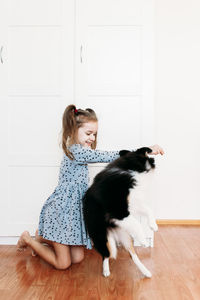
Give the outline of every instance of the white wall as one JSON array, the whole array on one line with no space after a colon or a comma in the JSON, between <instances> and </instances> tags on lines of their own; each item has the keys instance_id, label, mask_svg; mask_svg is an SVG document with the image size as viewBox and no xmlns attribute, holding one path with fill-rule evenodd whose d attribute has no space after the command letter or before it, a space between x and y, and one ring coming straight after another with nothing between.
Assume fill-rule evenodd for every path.
<instances>
[{"instance_id":1,"label":"white wall","mask_svg":"<svg viewBox=\"0 0 200 300\"><path fill-rule=\"evenodd\" d=\"M154 206L155 214L158 219L200 219L200 193L198 188L200 160L198 153L200 144L199 140L200 122L199 118L200 107L199 103L200 95L199 86L200 54L200 21L199 16L200 6L200 2L196 0L187 1L173 0L155 0L155 47L156 51L155 56L156 62L155 85L155 114L156 120L155 133L155 139L152 143L158 143L164 148L166 153L164 157L156 157L157 169L150 193L150 197L155 197ZM61 109L73 101L74 84L73 63L74 48L73 41L74 30L73 25L74 7L72 1L68 10L69 16L66 21L68 30L66 34L67 45L63 51L68 53L65 63L63 87ZM28 201L33 201L37 198L38 204L37 209L41 205L57 183L57 176L58 168L48 168L48 176L39 171L40 176L48 180L40 194L37 194L37 186L42 185L40 181L34 178L36 171L30 173L30 178L33 178L28 182L33 182L35 187L35 192ZM4 234L6 227L8 236L10 231L6 224L8 217L12 218L9 208L12 204L5 203L4 199L1 199L2 217L0 221L2 236ZM10 236L21 230L20 217L14 232L12 227ZM16 185L15 195L20 190L18 194L25 198L24 191L22 195L19 185ZM28 211L28 203L20 201L23 205L23 211ZM21 178L27 178L22 168ZM38 221L37 213L35 210L33 218ZM27 186L27 194L32 189ZM56 143L55 138L51 141ZM6 174L3 171L2 176Z\"/></svg>"},{"instance_id":2,"label":"white wall","mask_svg":"<svg viewBox=\"0 0 200 300\"><path fill-rule=\"evenodd\" d=\"M200 157L199 153L200 143L200 90L199 86L200 72L200 20L199 16L200 8L200 1L196 0L156 0L155 24L156 34L156 84L155 88L156 98L156 142L162 145L166 152L165 158L158 160L159 166L157 172L156 184L157 183L155 204L156 210L156 217L160 219L200 219L200 198L199 183Z\"/></svg>"}]
</instances>

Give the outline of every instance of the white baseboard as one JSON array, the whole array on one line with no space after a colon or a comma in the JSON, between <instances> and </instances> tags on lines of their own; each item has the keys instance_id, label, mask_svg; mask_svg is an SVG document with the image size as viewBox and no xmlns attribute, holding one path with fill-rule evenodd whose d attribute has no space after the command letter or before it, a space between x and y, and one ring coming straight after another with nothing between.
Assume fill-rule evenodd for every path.
<instances>
[{"instance_id":1,"label":"white baseboard","mask_svg":"<svg viewBox=\"0 0 200 300\"><path fill-rule=\"evenodd\" d=\"M20 236L0 236L0 245L16 245L18 241L19 237Z\"/></svg>"}]
</instances>

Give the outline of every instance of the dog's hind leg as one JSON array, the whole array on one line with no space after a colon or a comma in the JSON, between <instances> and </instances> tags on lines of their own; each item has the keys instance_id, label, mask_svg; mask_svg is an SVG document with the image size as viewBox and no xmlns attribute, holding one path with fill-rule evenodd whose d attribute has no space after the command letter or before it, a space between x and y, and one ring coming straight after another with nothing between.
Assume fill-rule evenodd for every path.
<instances>
[{"instance_id":1,"label":"dog's hind leg","mask_svg":"<svg viewBox=\"0 0 200 300\"><path fill-rule=\"evenodd\" d=\"M105 257L104 259L103 257L103 275L104 277L108 277L110 275L109 262L109 257Z\"/></svg>"},{"instance_id":2,"label":"dog's hind leg","mask_svg":"<svg viewBox=\"0 0 200 300\"><path fill-rule=\"evenodd\" d=\"M133 247L132 241L131 240L130 245L127 250L128 250L130 254L132 259L138 268L145 277L151 278L152 276L151 272L145 267L139 259L135 252L134 248Z\"/></svg>"},{"instance_id":3,"label":"dog's hind leg","mask_svg":"<svg viewBox=\"0 0 200 300\"><path fill-rule=\"evenodd\" d=\"M106 278L107 277L110 275L109 262L109 258L113 258L116 259L117 253L117 248L115 240L111 231L110 233L109 231L108 236L108 242L106 244L108 250L110 254L110 256L108 257L104 257L103 260L103 274Z\"/></svg>"},{"instance_id":4,"label":"dog's hind leg","mask_svg":"<svg viewBox=\"0 0 200 300\"><path fill-rule=\"evenodd\" d=\"M120 243L122 244L125 249L129 252L132 259L136 265L142 273L145 276L150 278L152 276L150 272L142 263L139 259L135 252L133 245L133 242L131 237L127 232L120 228L118 230L118 235Z\"/></svg>"}]
</instances>

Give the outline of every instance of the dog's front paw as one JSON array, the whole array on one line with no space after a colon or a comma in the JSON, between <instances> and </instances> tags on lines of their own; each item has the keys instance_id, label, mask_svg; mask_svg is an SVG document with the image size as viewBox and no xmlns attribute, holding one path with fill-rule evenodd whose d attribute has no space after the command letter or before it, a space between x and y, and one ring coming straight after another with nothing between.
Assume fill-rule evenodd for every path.
<instances>
[{"instance_id":1,"label":"dog's front paw","mask_svg":"<svg viewBox=\"0 0 200 300\"><path fill-rule=\"evenodd\" d=\"M158 226L155 221L153 223L152 221L149 225L151 229L155 232L158 231Z\"/></svg>"},{"instance_id":2,"label":"dog's front paw","mask_svg":"<svg viewBox=\"0 0 200 300\"><path fill-rule=\"evenodd\" d=\"M110 275L110 271L108 270L103 270L103 276L105 277L109 277Z\"/></svg>"}]
</instances>

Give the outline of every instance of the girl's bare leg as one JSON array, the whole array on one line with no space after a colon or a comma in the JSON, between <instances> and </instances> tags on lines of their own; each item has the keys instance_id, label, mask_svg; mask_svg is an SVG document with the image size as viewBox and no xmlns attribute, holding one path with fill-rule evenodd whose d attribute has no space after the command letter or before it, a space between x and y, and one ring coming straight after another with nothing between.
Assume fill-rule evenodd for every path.
<instances>
[{"instance_id":1,"label":"girl's bare leg","mask_svg":"<svg viewBox=\"0 0 200 300\"><path fill-rule=\"evenodd\" d=\"M74 263L80 263L84 258L84 247L82 246L70 246L71 262Z\"/></svg>"},{"instance_id":2,"label":"girl's bare leg","mask_svg":"<svg viewBox=\"0 0 200 300\"><path fill-rule=\"evenodd\" d=\"M71 261L73 263L80 263L84 258L84 247L82 246L68 246L70 247ZM51 246L53 242L49 240L44 239L43 237L38 235L38 228L35 233L35 240L39 241L38 242L47 244ZM35 251L32 251L32 255L35 256L37 255Z\"/></svg>"},{"instance_id":3,"label":"girl's bare leg","mask_svg":"<svg viewBox=\"0 0 200 300\"><path fill-rule=\"evenodd\" d=\"M41 243L48 244L46 245L52 246L52 244L53 242L49 240L43 238L42 236L38 235L38 228L35 233L35 240ZM32 256L36 256L37 254L33 249L32 252Z\"/></svg>"},{"instance_id":4,"label":"girl's bare leg","mask_svg":"<svg viewBox=\"0 0 200 300\"><path fill-rule=\"evenodd\" d=\"M43 238L42 236L38 235L38 228L35 233L35 240L36 240L41 243L45 243L51 245L52 245L53 242L49 240Z\"/></svg>"},{"instance_id":5,"label":"girl's bare leg","mask_svg":"<svg viewBox=\"0 0 200 300\"><path fill-rule=\"evenodd\" d=\"M55 267L55 268L60 269L64 269L68 268L71 264L71 257L70 246L65 245L54 242L52 242L52 247L47 247L31 237L28 231L24 231L26 232L23 232L18 242L17 247L19 248L23 248L29 246L42 258L47 262Z\"/></svg>"}]
</instances>

